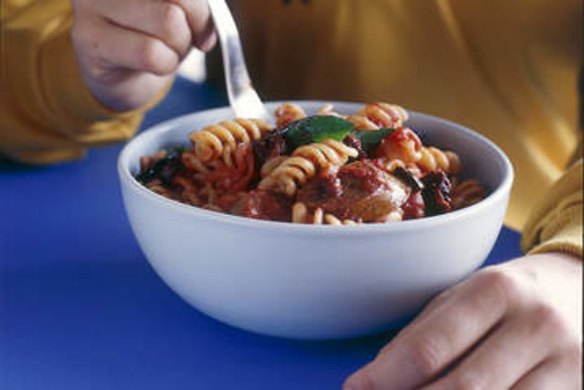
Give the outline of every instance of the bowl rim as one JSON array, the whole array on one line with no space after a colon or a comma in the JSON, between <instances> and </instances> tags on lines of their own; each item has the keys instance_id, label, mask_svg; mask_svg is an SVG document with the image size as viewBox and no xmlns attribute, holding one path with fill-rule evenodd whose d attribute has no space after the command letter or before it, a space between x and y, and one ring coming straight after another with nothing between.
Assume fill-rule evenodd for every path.
<instances>
[{"instance_id":1,"label":"bowl rim","mask_svg":"<svg viewBox=\"0 0 584 390\"><path fill-rule=\"evenodd\" d=\"M256 229L283 230L289 233L301 233L324 235L330 235L347 234L352 236L364 234L398 232L425 229L448 223L454 223L471 217L498 202L509 195L513 181L514 172L512 164L504 152L492 141L483 135L461 124L432 115L411 110L407 110L410 115L422 120L432 121L478 139L489 147L499 159L503 166L503 178L496 188L484 199L470 206L443 214L416 219L406 220L395 223L368 223L356 225L318 225L262 220L233 215L205 209L183 203L167 198L148 189L136 180L129 170L131 162L129 156L136 146L156 138L164 138L165 134L175 131L176 124L199 116L211 116L232 111L228 105L177 116L161 122L143 130L125 144L118 157L117 166L119 178L123 186L158 205L188 216L192 216L194 220L205 220L222 223L229 225ZM277 106L284 103L306 104L361 105L365 104L360 102L324 100L277 100L266 102L267 106Z\"/></svg>"}]
</instances>

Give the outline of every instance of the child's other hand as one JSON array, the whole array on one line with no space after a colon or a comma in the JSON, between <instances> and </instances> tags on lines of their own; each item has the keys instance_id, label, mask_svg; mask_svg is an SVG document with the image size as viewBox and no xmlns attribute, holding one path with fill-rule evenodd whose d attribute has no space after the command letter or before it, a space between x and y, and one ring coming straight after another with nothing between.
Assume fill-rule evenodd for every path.
<instances>
[{"instance_id":1,"label":"child's other hand","mask_svg":"<svg viewBox=\"0 0 584 390\"><path fill-rule=\"evenodd\" d=\"M190 51L193 46L204 51L211 49L217 40L206 0L73 0L75 20L72 32L73 43L85 82L96 98L107 107L117 111L131 110L142 106L155 97L174 74L180 63Z\"/></svg>"},{"instance_id":2,"label":"child's other hand","mask_svg":"<svg viewBox=\"0 0 584 390\"><path fill-rule=\"evenodd\" d=\"M582 260L572 255L556 253L528 255L514 261L482 269L465 281L451 288L432 301L425 311L384 348L374 360L351 376L345 384L345 389L421 389L427 390L458 389L581 389L582 333Z\"/></svg>"}]
</instances>

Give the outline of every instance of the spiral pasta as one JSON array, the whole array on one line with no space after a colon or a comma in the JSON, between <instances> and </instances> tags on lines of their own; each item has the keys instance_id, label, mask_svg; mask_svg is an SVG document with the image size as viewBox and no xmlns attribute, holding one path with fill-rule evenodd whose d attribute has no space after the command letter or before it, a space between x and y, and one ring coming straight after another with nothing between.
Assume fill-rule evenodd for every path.
<instances>
[{"instance_id":1,"label":"spiral pasta","mask_svg":"<svg viewBox=\"0 0 584 390\"><path fill-rule=\"evenodd\" d=\"M287 158L286 156L278 156L268 160L264 163L260 169L260 177L263 178L267 176L275 169L283 163Z\"/></svg>"},{"instance_id":2,"label":"spiral pasta","mask_svg":"<svg viewBox=\"0 0 584 390\"><path fill-rule=\"evenodd\" d=\"M285 103L280 106L275 110L276 122L277 127L283 127L295 121L306 117L307 116L305 112L299 105L291 103Z\"/></svg>"},{"instance_id":3,"label":"spiral pasta","mask_svg":"<svg viewBox=\"0 0 584 390\"><path fill-rule=\"evenodd\" d=\"M292 197L296 191L298 185L304 184L310 177L314 176L317 170L329 166L339 166L345 164L350 157L358 157L358 151L338 141L328 139L320 143L315 143L299 147L293 152L292 156L285 160L260 181L257 188L265 190L270 189L280 191Z\"/></svg>"},{"instance_id":4,"label":"spiral pasta","mask_svg":"<svg viewBox=\"0 0 584 390\"><path fill-rule=\"evenodd\" d=\"M422 172L418 166L414 163L406 164L403 160L395 158L391 159L392 158L378 158L378 163L386 172L390 173L394 172L397 168L401 168L406 169L414 176L418 178L422 176Z\"/></svg>"},{"instance_id":5,"label":"spiral pasta","mask_svg":"<svg viewBox=\"0 0 584 390\"><path fill-rule=\"evenodd\" d=\"M154 179L146 184L146 187L152 191L160 195L164 196L168 198L175 199L177 198L176 195L165 186L162 183L159 179Z\"/></svg>"},{"instance_id":6,"label":"spiral pasta","mask_svg":"<svg viewBox=\"0 0 584 390\"><path fill-rule=\"evenodd\" d=\"M257 119L236 119L234 120L227 120L215 125L208 126L197 132L193 132L190 137L191 142L195 145L195 154L201 161L205 162L220 157L222 157L226 165L230 166L234 163L230 156L236 149L237 145L241 143L248 143L252 141L260 139L263 135L271 130L270 126L266 123Z\"/></svg>"},{"instance_id":7,"label":"spiral pasta","mask_svg":"<svg viewBox=\"0 0 584 390\"><path fill-rule=\"evenodd\" d=\"M391 173L392 172L396 169L399 168L406 168L406 165L403 160L396 158L380 158L378 161L384 170Z\"/></svg>"},{"instance_id":8,"label":"spiral pasta","mask_svg":"<svg viewBox=\"0 0 584 390\"><path fill-rule=\"evenodd\" d=\"M315 175L316 171L316 168L313 162L303 157L288 157L276 168L259 182L258 189L263 190L275 190L283 193L289 196L293 196L296 192L297 186L305 183L307 179Z\"/></svg>"},{"instance_id":9,"label":"spiral pasta","mask_svg":"<svg viewBox=\"0 0 584 390\"><path fill-rule=\"evenodd\" d=\"M389 134L380 144L376 150L376 156L391 160L399 160L408 165L415 163L422 157L422 151L423 145L420 139L414 131L406 127L400 127Z\"/></svg>"},{"instance_id":10,"label":"spiral pasta","mask_svg":"<svg viewBox=\"0 0 584 390\"><path fill-rule=\"evenodd\" d=\"M422 147L420 157L416 162L417 166L424 172L429 172L438 170L442 170L449 174L458 174L461 169L461 165L460 160L457 154L451 151L444 151L435 147Z\"/></svg>"},{"instance_id":11,"label":"spiral pasta","mask_svg":"<svg viewBox=\"0 0 584 390\"><path fill-rule=\"evenodd\" d=\"M373 222L383 223L398 222L402 220L403 218L403 211L400 209L395 209L390 211L390 212L386 214L381 216L374 221Z\"/></svg>"},{"instance_id":12,"label":"spiral pasta","mask_svg":"<svg viewBox=\"0 0 584 390\"><path fill-rule=\"evenodd\" d=\"M332 116L341 117L339 118L343 118L346 117L342 115L335 111L334 110L334 105L332 104L325 104L317 111L315 115Z\"/></svg>"},{"instance_id":13,"label":"spiral pasta","mask_svg":"<svg viewBox=\"0 0 584 390\"><path fill-rule=\"evenodd\" d=\"M249 144L240 144L230 158L230 164L226 164L223 159L218 159L205 164L206 171L202 170L194 174L194 177L203 183L211 185L211 188L220 196L231 193L232 194L245 190L252 179L255 171L254 162L254 157Z\"/></svg>"},{"instance_id":14,"label":"spiral pasta","mask_svg":"<svg viewBox=\"0 0 584 390\"><path fill-rule=\"evenodd\" d=\"M218 206L216 204L218 197L217 191L213 187L210 183L206 183L202 189L200 190L198 195L202 197L205 201L201 207L213 210L214 208L216 211Z\"/></svg>"},{"instance_id":15,"label":"spiral pasta","mask_svg":"<svg viewBox=\"0 0 584 390\"><path fill-rule=\"evenodd\" d=\"M359 112L348 116L347 120L351 121L355 126L355 130L376 130L382 128L396 128L401 126L404 122L408 120L409 116L406 110L402 106L381 102L376 102L374 103L366 104Z\"/></svg>"},{"instance_id":16,"label":"spiral pasta","mask_svg":"<svg viewBox=\"0 0 584 390\"><path fill-rule=\"evenodd\" d=\"M185 175L178 175L173 178L173 184L180 193L180 199L185 203L200 207L205 204L205 200L200 198L199 191L197 186L189 176Z\"/></svg>"},{"instance_id":17,"label":"spiral pasta","mask_svg":"<svg viewBox=\"0 0 584 390\"><path fill-rule=\"evenodd\" d=\"M246 189L254 174L254 157L249 144L239 144L234 153L231 153L228 164L221 158L207 162L201 161L193 150L183 152L181 160L188 172L188 176L178 175L173 179L173 183L178 189L182 189L181 196L184 202L201 207L208 205L214 205L217 200L224 195L235 194Z\"/></svg>"},{"instance_id":18,"label":"spiral pasta","mask_svg":"<svg viewBox=\"0 0 584 390\"><path fill-rule=\"evenodd\" d=\"M402 124L408 119L408 112L399 106L381 102L366 104L353 115L335 112L333 104L326 104L309 117L298 104L283 104L275 110L277 126L271 127L257 119L239 119L225 120L190 134L190 147L179 145L140 158L140 169L135 178L154 193L180 202L209 210L258 219L320 225L351 225L365 223L387 223L439 214L471 205L483 199L486 192L479 182L472 179L459 182L462 164L458 155L454 152L423 144L416 132Z\"/></svg>"},{"instance_id":19,"label":"spiral pasta","mask_svg":"<svg viewBox=\"0 0 584 390\"><path fill-rule=\"evenodd\" d=\"M322 208L316 208L313 213L310 213L306 205L301 202L296 202L292 207L292 222L297 223L325 225L354 225L361 222L350 219L345 219L341 220L332 214L324 212Z\"/></svg>"},{"instance_id":20,"label":"spiral pasta","mask_svg":"<svg viewBox=\"0 0 584 390\"><path fill-rule=\"evenodd\" d=\"M469 206L478 202L485 197L485 192L483 187L478 181L473 179L469 179L461 182L462 183L453 183L453 188L451 192L452 204L452 209L458 209Z\"/></svg>"},{"instance_id":21,"label":"spiral pasta","mask_svg":"<svg viewBox=\"0 0 584 390\"><path fill-rule=\"evenodd\" d=\"M205 164L198 158L193 150L189 150L184 152L181 157L182 162L185 166L188 169L196 175L199 174L209 174L209 168L205 166Z\"/></svg>"},{"instance_id":22,"label":"spiral pasta","mask_svg":"<svg viewBox=\"0 0 584 390\"><path fill-rule=\"evenodd\" d=\"M302 156L312 161L320 167L324 167L328 165L334 165L339 166L345 164L350 157L358 157L358 150L348 146L341 142L331 139L327 139L320 143L315 143L299 147L293 152L292 156Z\"/></svg>"}]
</instances>

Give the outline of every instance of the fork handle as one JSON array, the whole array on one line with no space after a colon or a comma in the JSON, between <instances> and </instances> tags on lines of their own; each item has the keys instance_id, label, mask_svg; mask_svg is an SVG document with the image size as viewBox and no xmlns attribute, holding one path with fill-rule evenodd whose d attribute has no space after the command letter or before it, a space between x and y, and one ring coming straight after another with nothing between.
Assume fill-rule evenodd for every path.
<instances>
[{"instance_id":1,"label":"fork handle","mask_svg":"<svg viewBox=\"0 0 584 390\"><path fill-rule=\"evenodd\" d=\"M219 38L222 52L226 81L226 86L230 102L243 93L247 88L251 87L251 80L248 73L242 48L240 42L239 34L233 17L225 1L223 0L209 0L208 2Z\"/></svg>"}]
</instances>

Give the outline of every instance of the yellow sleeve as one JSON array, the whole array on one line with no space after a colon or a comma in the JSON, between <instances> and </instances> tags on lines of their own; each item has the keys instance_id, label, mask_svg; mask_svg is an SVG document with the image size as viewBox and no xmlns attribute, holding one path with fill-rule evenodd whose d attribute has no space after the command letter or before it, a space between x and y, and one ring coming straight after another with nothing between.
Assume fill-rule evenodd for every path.
<instances>
[{"instance_id":1,"label":"yellow sleeve","mask_svg":"<svg viewBox=\"0 0 584 390\"><path fill-rule=\"evenodd\" d=\"M0 154L15 160L33 164L46 164L83 157L88 147L129 139L134 134L142 120L144 111L160 99L166 91L146 107L130 112L119 113L109 110L98 102L84 84L73 49L70 33L73 20L70 0L56 0L37 2L7 0L2 13L1 27L0 104Z\"/></svg>"},{"instance_id":2,"label":"yellow sleeve","mask_svg":"<svg viewBox=\"0 0 584 390\"><path fill-rule=\"evenodd\" d=\"M551 252L556 251L571 253L582 258L582 232L582 197L582 174L583 164L581 158L560 178L539 202L531 214L525 227L522 242L522 247L524 251L531 253Z\"/></svg>"}]
</instances>

